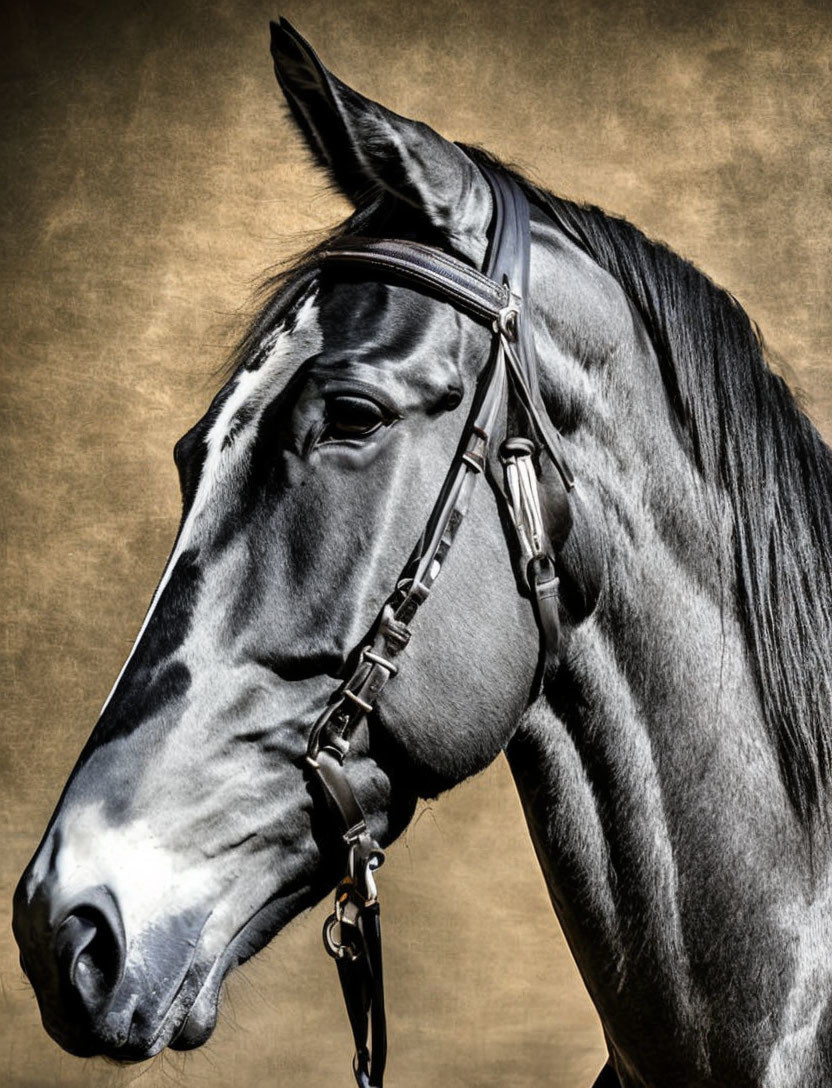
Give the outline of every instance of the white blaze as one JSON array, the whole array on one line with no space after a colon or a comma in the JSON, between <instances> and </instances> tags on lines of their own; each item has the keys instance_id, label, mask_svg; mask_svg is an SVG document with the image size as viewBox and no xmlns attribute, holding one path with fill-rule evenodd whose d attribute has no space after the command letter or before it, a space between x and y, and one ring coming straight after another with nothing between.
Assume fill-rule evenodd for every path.
<instances>
[{"instance_id":1,"label":"white blaze","mask_svg":"<svg viewBox=\"0 0 832 1088\"><path fill-rule=\"evenodd\" d=\"M100 712L104 714L147 628L179 558L195 540L197 529L212 499L216 498L217 488L236 476L253 439L260 416L290 375L287 364L292 358L297 358L299 346L305 354L311 354L319 334L315 293L311 291L299 308L292 332L288 333L284 325L278 326L269 336L263 346L266 357L257 370L239 370L233 388L205 439L206 453L196 494L134 643ZM243 405L249 405L250 415L245 427L230 445L223 450L223 443L233 419Z\"/></svg>"}]
</instances>

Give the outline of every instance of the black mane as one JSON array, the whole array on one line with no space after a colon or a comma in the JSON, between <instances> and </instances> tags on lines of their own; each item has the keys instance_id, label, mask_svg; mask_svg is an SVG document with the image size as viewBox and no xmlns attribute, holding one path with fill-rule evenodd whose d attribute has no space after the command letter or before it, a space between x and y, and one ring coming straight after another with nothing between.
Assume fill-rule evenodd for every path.
<instances>
[{"instance_id":1,"label":"black mane","mask_svg":"<svg viewBox=\"0 0 832 1088\"><path fill-rule=\"evenodd\" d=\"M652 241L630 223L591 206L579 205L538 188L509 170L525 191L619 283L640 312L657 354L668 396L705 482L724 490L732 506L739 615L747 636L765 716L777 747L784 780L797 813L808 826L826 821L825 801L832 774L832 454L783 381L767 364L761 335L735 298L663 244ZM494 163L482 150L465 148L472 158Z\"/></svg>"}]
</instances>

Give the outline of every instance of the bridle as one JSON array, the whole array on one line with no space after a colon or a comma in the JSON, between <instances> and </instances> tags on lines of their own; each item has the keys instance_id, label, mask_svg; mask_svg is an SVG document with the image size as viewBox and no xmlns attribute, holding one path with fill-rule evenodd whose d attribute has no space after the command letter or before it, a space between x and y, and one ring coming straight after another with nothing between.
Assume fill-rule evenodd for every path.
<instances>
[{"instance_id":1,"label":"bridle","mask_svg":"<svg viewBox=\"0 0 832 1088\"><path fill-rule=\"evenodd\" d=\"M492 329L492 351L480 378L460 444L422 534L396 586L374 622L372 642L357 650L357 664L312 728L305 758L339 823L348 852L348 869L335 894L335 908L323 927L325 949L335 958L356 1048L353 1068L359 1088L382 1088L386 1054L386 1038L379 905L374 873L384 860L349 781L344 763L354 733L373 711L385 687L400 669L397 660L410 641L412 622L431 591L464 518L476 480L483 473L502 407L517 432L504 440L500 448L505 484L497 487L508 507L523 562L519 581L533 599L544 651L544 671L551 671L557 659L560 634L555 553L569 532L571 517L568 496L575 482L561 451L561 440L542 403L530 329L526 319L530 258L529 206L524 193L511 178L479 164L493 195L492 237L486 275L436 248L403 240L367 240L324 249L319 258L328 265L369 266L445 300ZM561 487L549 507L555 514L543 523L537 471L543 453L556 468Z\"/></svg>"},{"instance_id":2,"label":"bridle","mask_svg":"<svg viewBox=\"0 0 832 1088\"><path fill-rule=\"evenodd\" d=\"M356 667L334 695L310 733L306 759L340 825L348 853L347 873L335 890L335 908L323 928L324 947L335 958L356 1048L353 1067L359 1088L382 1088L386 1054L386 1039L379 904L374 872L385 859L347 777L344 763L353 735L374 709L386 685L400 671L396 661L411 639L411 624L433 587L466 513L476 480L485 471L489 449L503 404L519 433L505 439L500 448L506 483L500 490L507 504L524 564L520 580L532 596L542 639L546 672L556 663L560 634L555 550L569 532L571 517L568 496L575 482L561 450L561 441L542 404L531 333L525 317L530 268L530 220L526 195L512 179L478 163L493 193L492 239L486 275L436 248L404 240L369 240L324 250L319 258L328 264L362 265L385 272L453 304L473 318L490 325L493 336L489 361L480 377L460 445L421 536L395 588L373 624L373 641L358 650ZM542 452L553 462L562 485L551 533L542 516L536 464Z\"/></svg>"}]
</instances>

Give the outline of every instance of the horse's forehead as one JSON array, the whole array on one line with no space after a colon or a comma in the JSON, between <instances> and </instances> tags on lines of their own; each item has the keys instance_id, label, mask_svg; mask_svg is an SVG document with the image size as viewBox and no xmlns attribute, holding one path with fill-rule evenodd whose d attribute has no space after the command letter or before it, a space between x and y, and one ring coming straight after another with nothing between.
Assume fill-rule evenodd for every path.
<instances>
[{"instance_id":1,"label":"horse's forehead","mask_svg":"<svg viewBox=\"0 0 832 1088\"><path fill-rule=\"evenodd\" d=\"M449 311L454 309L444 302L425 294L418 289L406 284L364 277L339 281L326 274L322 279L318 295L322 330L327 337L334 337L348 346L358 348L369 339L383 343L398 343L402 329L438 328L448 324Z\"/></svg>"},{"instance_id":2,"label":"horse's forehead","mask_svg":"<svg viewBox=\"0 0 832 1088\"><path fill-rule=\"evenodd\" d=\"M264 336L250 365L243 365L221 391L198 427L202 431L200 481L191 512L191 520L200 513L208 498L207 488L226 483L233 487L238 485L235 468L244 462L263 413L286 388L301 361L319 352L323 342L316 291L310 290L290 317L283 320Z\"/></svg>"},{"instance_id":3,"label":"horse's forehead","mask_svg":"<svg viewBox=\"0 0 832 1088\"><path fill-rule=\"evenodd\" d=\"M396 378L403 378L408 365L437 358L436 346L444 345L446 355L452 356L459 325L455 308L405 286L378 281L339 282L315 280L292 312L264 335L247 360L220 393L209 415L212 432L220 431L230 423L237 422L240 409L247 414L259 404L279 396L302 365L312 359L335 372L348 369L352 364L377 366L381 380L396 371ZM418 371L411 376L418 379Z\"/></svg>"},{"instance_id":4,"label":"horse's forehead","mask_svg":"<svg viewBox=\"0 0 832 1088\"><path fill-rule=\"evenodd\" d=\"M380 389L389 388L403 406L420 401L426 388L445 383L456 364L460 325L456 309L410 288L380 281L332 282L315 280L292 311L263 336L247 360L222 389L201 423L201 480L217 480L236 462L245 462L249 438L255 435L263 412L281 396L304 365L312 363L317 381L325 377L371 378Z\"/></svg>"}]
</instances>

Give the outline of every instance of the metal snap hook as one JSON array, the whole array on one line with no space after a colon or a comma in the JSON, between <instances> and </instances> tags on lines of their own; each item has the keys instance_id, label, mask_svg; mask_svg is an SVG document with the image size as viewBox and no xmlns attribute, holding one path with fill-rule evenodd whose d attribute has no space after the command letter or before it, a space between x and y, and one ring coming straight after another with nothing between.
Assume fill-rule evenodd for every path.
<instances>
[{"instance_id":1,"label":"metal snap hook","mask_svg":"<svg viewBox=\"0 0 832 1088\"><path fill-rule=\"evenodd\" d=\"M347 957L354 962L360 953L353 944L343 939L342 921L334 912L325 920L322 932L324 947L327 953L334 959L343 959Z\"/></svg>"},{"instance_id":2,"label":"metal snap hook","mask_svg":"<svg viewBox=\"0 0 832 1088\"><path fill-rule=\"evenodd\" d=\"M334 959L342 959L346 957L354 962L363 952L363 940L359 925L361 906L357 897L359 893L353 882L345 879L337 889L334 910L323 923L322 936L325 949Z\"/></svg>"},{"instance_id":3,"label":"metal snap hook","mask_svg":"<svg viewBox=\"0 0 832 1088\"><path fill-rule=\"evenodd\" d=\"M378 889L373 874L383 863L385 858L384 852L379 848L375 848L366 858L363 871L363 881L360 890L364 896L366 905L376 902L378 898Z\"/></svg>"}]
</instances>

